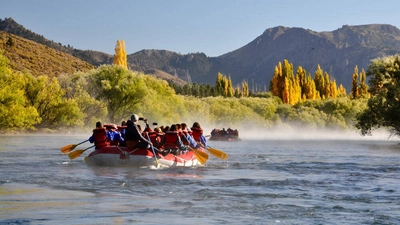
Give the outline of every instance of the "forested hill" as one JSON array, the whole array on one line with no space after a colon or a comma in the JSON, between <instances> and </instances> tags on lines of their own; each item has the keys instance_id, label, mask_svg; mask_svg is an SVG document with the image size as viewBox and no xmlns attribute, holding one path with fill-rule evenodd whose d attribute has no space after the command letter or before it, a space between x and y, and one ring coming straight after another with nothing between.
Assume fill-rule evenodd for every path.
<instances>
[{"instance_id":1,"label":"forested hill","mask_svg":"<svg viewBox=\"0 0 400 225\"><path fill-rule=\"evenodd\" d=\"M214 84L218 72L231 77L233 86L246 80L252 89L255 85L258 90L263 90L268 87L276 65L286 59L294 65L295 71L299 65L313 76L319 64L338 84L343 84L347 90L350 90L354 68L358 66L359 70L367 69L372 59L400 53L400 30L392 25L382 24L371 24L369 25L351 26L345 25L335 31L317 32L301 28L291 28L280 26L268 29L262 34L246 45L240 48L217 57L209 57L203 53L180 54L166 50L144 50L134 53L128 54L128 66L132 69L142 71L150 69L157 69L169 74L176 78L180 78L186 81L199 83ZM72 55L85 61L95 66L112 63L113 56L108 54L92 50L79 50L67 45L47 40L42 36L34 33L20 25L12 19L0 20L0 30L26 38ZM125 40L128 46L131 40Z\"/></svg>"}]
</instances>

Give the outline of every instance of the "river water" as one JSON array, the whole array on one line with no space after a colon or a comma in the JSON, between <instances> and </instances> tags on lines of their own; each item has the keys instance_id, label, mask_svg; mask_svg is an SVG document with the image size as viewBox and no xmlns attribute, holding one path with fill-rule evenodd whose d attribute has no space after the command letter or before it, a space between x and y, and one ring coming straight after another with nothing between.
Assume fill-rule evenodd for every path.
<instances>
[{"instance_id":1,"label":"river water","mask_svg":"<svg viewBox=\"0 0 400 225\"><path fill-rule=\"evenodd\" d=\"M244 138L239 142L209 142L211 146L229 154L228 160L223 161L211 155L205 166L198 168L126 168L88 167L83 160L90 150L77 159L70 161L67 156L61 154L60 147L69 144L75 144L87 139L89 135L13 136L0 136L0 224L400 224L400 145L398 140L361 138L354 140L343 139L337 140L330 139L296 140L279 139L249 140ZM91 145L85 143L75 149L83 149Z\"/></svg>"}]
</instances>

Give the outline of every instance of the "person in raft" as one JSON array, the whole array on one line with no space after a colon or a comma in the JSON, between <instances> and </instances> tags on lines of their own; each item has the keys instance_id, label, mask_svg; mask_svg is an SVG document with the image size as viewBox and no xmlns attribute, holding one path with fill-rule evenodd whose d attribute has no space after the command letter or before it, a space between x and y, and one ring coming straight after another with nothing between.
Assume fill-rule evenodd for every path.
<instances>
[{"instance_id":1,"label":"person in raft","mask_svg":"<svg viewBox=\"0 0 400 225\"><path fill-rule=\"evenodd\" d=\"M121 147L124 143L125 142L124 139L121 134L117 129L118 129L116 125L114 124L108 124L110 125L106 125L107 133L107 141L110 142L110 145L118 146L121 145Z\"/></svg>"},{"instance_id":2,"label":"person in raft","mask_svg":"<svg viewBox=\"0 0 400 225\"><path fill-rule=\"evenodd\" d=\"M202 145L202 147L207 147L207 141L204 135L203 134L203 130L198 122L194 122L191 128L192 134L193 137L196 142Z\"/></svg>"},{"instance_id":3,"label":"person in raft","mask_svg":"<svg viewBox=\"0 0 400 225\"><path fill-rule=\"evenodd\" d=\"M89 138L89 142L95 144L95 148L97 149L102 147L109 146L109 142L107 140L107 134L108 132L99 120L97 123L96 121L96 129L93 130L93 135Z\"/></svg>"},{"instance_id":4,"label":"person in raft","mask_svg":"<svg viewBox=\"0 0 400 225\"><path fill-rule=\"evenodd\" d=\"M166 132L165 133L161 140L161 143L164 147L164 151L166 151L169 153L176 155L180 155L186 153L188 150L187 146L184 145L180 137L177 126L178 125L175 124L171 125L170 130Z\"/></svg>"},{"instance_id":5,"label":"person in raft","mask_svg":"<svg viewBox=\"0 0 400 225\"><path fill-rule=\"evenodd\" d=\"M126 146L129 148L145 148L147 149L152 148L157 152L163 154L161 155L166 155L161 151L153 146L152 142L145 138L142 134L137 125L138 120L139 122L139 118L136 114L132 114L131 118L132 119L127 121L127 126L126 130L125 137Z\"/></svg>"}]
</instances>

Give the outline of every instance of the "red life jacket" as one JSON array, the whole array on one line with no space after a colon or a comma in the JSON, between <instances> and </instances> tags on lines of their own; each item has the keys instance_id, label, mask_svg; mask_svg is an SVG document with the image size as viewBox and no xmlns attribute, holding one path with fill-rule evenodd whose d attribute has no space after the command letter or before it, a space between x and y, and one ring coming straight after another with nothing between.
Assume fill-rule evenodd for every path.
<instances>
[{"instance_id":1,"label":"red life jacket","mask_svg":"<svg viewBox=\"0 0 400 225\"><path fill-rule=\"evenodd\" d=\"M164 148L167 149L177 149L180 147L175 143L177 143L179 135L177 131L167 131L164 135Z\"/></svg>"},{"instance_id":2,"label":"red life jacket","mask_svg":"<svg viewBox=\"0 0 400 225\"><path fill-rule=\"evenodd\" d=\"M201 140L200 138L203 133L203 130L200 128L196 128L192 127L191 129L192 131L192 135L194 139L196 142L200 142Z\"/></svg>"},{"instance_id":3,"label":"red life jacket","mask_svg":"<svg viewBox=\"0 0 400 225\"><path fill-rule=\"evenodd\" d=\"M150 140L153 144L153 146L158 147L160 147L161 138L162 137L158 135L154 132L148 132L148 134L150 138Z\"/></svg>"},{"instance_id":4,"label":"red life jacket","mask_svg":"<svg viewBox=\"0 0 400 225\"><path fill-rule=\"evenodd\" d=\"M99 148L104 147L109 145L109 144L106 139L106 130L103 126L103 128L98 128L93 130L94 142L96 148Z\"/></svg>"}]
</instances>

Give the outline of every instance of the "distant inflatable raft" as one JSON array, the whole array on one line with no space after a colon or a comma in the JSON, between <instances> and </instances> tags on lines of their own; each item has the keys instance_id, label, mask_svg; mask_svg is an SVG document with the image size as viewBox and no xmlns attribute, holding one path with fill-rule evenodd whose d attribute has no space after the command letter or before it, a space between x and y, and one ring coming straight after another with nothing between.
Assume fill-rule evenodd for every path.
<instances>
[{"instance_id":1,"label":"distant inflatable raft","mask_svg":"<svg viewBox=\"0 0 400 225\"><path fill-rule=\"evenodd\" d=\"M214 129L212 130L210 138L207 140L214 141L238 141L242 140L239 138L239 133L236 129L234 130L233 130L229 128L226 131L223 127L222 131L221 129Z\"/></svg>"}]
</instances>

